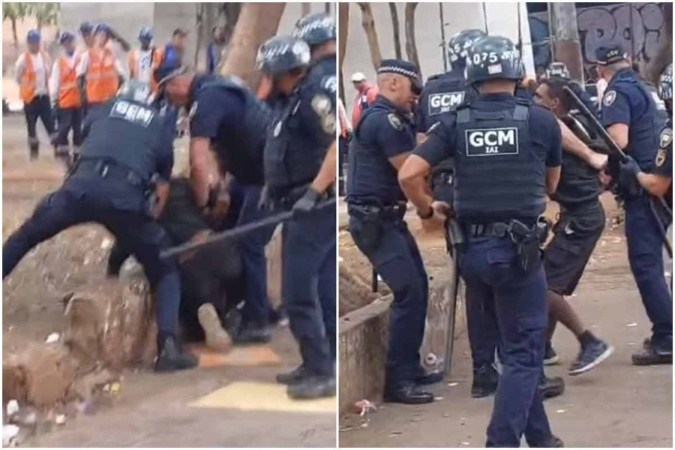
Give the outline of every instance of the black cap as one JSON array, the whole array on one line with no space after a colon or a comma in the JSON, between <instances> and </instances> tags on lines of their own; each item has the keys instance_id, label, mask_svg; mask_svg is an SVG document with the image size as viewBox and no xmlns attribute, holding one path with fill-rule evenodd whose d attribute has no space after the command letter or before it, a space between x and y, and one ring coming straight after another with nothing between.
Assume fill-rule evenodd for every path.
<instances>
[{"instance_id":1,"label":"black cap","mask_svg":"<svg viewBox=\"0 0 675 450\"><path fill-rule=\"evenodd\" d=\"M625 52L622 47L618 44L611 44L599 47L595 52L596 64L604 66L616 63L622 61L627 61L627 56Z\"/></svg>"},{"instance_id":2,"label":"black cap","mask_svg":"<svg viewBox=\"0 0 675 450\"><path fill-rule=\"evenodd\" d=\"M410 62L399 59L387 59L382 61L377 71L378 74L389 73L393 73L405 76L411 80L413 93L420 95L423 85L416 66Z\"/></svg>"}]
</instances>

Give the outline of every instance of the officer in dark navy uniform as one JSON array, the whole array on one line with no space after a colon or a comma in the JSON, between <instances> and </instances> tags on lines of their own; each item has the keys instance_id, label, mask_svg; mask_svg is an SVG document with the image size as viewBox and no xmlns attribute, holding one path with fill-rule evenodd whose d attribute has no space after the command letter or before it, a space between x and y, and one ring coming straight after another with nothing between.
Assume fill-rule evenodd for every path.
<instances>
[{"instance_id":1,"label":"officer in dark navy uniform","mask_svg":"<svg viewBox=\"0 0 675 450\"><path fill-rule=\"evenodd\" d=\"M428 298L428 279L420 252L403 218L406 210L406 200L397 182L397 173L415 145L414 127L409 118L422 87L416 67L407 61L397 60L383 60L378 70L378 82L379 94L372 106L365 111L354 131L349 158L347 196L350 232L355 242L393 292L384 395L385 401L415 404L433 402L433 395L420 389L421 385L439 381L439 374L426 375L420 363L419 350L423 340Z\"/></svg>"},{"instance_id":2,"label":"officer in dark navy uniform","mask_svg":"<svg viewBox=\"0 0 675 450\"><path fill-rule=\"evenodd\" d=\"M269 40L259 48L257 63L277 94L287 98L286 107L280 116L276 116L268 131L264 157L266 200L268 206L276 210L292 210L293 218L284 224L282 232L282 297L292 333L299 345L302 358L302 366L289 373L280 374L277 378L279 382L288 384L287 392L290 398L316 398L334 396L336 390L334 345L335 322L326 320L329 316L335 316L336 291L336 206L316 208L319 203L335 196L334 189L336 166L336 73L307 72L310 62L310 48L304 40L288 36L279 36Z\"/></svg>"},{"instance_id":3,"label":"officer in dark navy uniform","mask_svg":"<svg viewBox=\"0 0 675 450\"><path fill-rule=\"evenodd\" d=\"M503 369L499 379L492 416L487 432L487 446L519 447L523 433L530 447L562 446L562 442L552 435L540 393L537 387L542 369L547 318L546 285L540 254L540 246L546 237L547 229L539 218L546 206L546 193L555 191L559 178L562 153L560 132L555 117L548 111L514 95L516 84L523 76L519 54L514 44L505 37L488 36L475 42L467 58L467 82L477 87L479 95L473 102L444 117L429 131L427 140L416 148L399 172L401 186L422 217L446 216L449 206L433 200L424 190L424 178L435 164L450 156L455 157L456 179L453 211L465 235L465 245L460 251L460 270L466 284L467 296L474 295L495 306L501 340L499 354Z\"/></svg>"},{"instance_id":4,"label":"officer in dark navy uniform","mask_svg":"<svg viewBox=\"0 0 675 450\"><path fill-rule=\"evenodd\" d=\"M131 81L119 95L89 114L85 122L85 139L78 162L61 188L44 198L38 205L31 218L9 237L3 248L3 278L9 275L25 254L41 242L72 226L88 222L96 222L106 227L141 263L150 282L157 294L158 356L154 371L165 372L196 367L196 359L182 352L177 336L180 295L180 281L177 269L172 262L160 259L160 252L165 246L166 234L154 219L160 212L151 210L148 199L157 178L157 191L162 199L166 198L168 182L173 165L172 134L166 133L165 118L158 109L151 105L149 87Z\"/></svg>"},{"instance_id":5,"label":"officer in dark navy uniform","mask_svg":"<svg viewBox=\"0 0 675 450\"><path fill-rule=\"evenodd\" d=\"M215 205L218 189L212 189L209 184L208 154L212 145L223 171L230 172L246 192L240 215L238 225L252 222L263 218L263 212L258 207L264 182L263 169L263 154L265 142L265 133L271 119L271 113L266 104L260 101L236 78L207 74L201 75L188 74L178 67L177 58L174 64L166 64L161 68L160 85L170 103L189 109L190 131L190 164L191 180L196 202L206 212ZM242 311L242 325L232 336L235 343L268 342L272 332L268 325L271 310L267 296L265 246L269 241L274 230L274 225L247 234L240 242L242 257L246 279L247 298Z\"/></svg>"},{"instance_id":6,"label":"officer in dark navy uniform","mask_svg":"<svg viewBox=\"0 0 675 450\"><path fill-rule=\"evenodd\" d=\"M653 214L650 195L642 191L635 192L618 185L625 202L625 228L630 266L648 316L652 324L652 336L642 349L634 354L632 360L634 365L672 364L672 299L664 274L662 231L658 228L663 226ZM651 94L632 69L622 48L616 45L599 48L596 56L599 75L609 81L603 97L601 110L602 122L617 145L634 160L642 171L649 173L653 171L659 147L660 136L667 119L665 111L659 111Z\"/></svg>"}]
</instances>

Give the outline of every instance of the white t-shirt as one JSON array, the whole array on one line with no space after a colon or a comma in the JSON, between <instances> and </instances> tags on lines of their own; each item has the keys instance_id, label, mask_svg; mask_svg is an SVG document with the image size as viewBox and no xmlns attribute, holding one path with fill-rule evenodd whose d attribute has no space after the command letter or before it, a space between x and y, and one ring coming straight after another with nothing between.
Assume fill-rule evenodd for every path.
<instances>
[{"instance_id":1,"label":"white t-shirt","mask_svg":"<svg viewBox=\"0 0 675 450\"><path fill-rule=\"evenodd\" d=\"M151 58L152 48L145 51L138 49L137 52L136 68L137 80L144 83L150 83L152 74L151 65Z\"/></svg>"},{"instance_id":2,"label":"white t-shirt","mask_svg":"<svg viewBox=\"0 0 675 450\"><path fill-rule=\"evenodd\" d=\"M32 65L36 78L36 95L48 95L48 89L47 82L49 75L48 67L43 59L41 52L37 54L28 54L28 57L31 58ZM15 65L15 69L16 79L19 84L21 84L21 80L26 66L25 58L26 54L22 53L19 57Z\"/></svg>"}]
</instances>

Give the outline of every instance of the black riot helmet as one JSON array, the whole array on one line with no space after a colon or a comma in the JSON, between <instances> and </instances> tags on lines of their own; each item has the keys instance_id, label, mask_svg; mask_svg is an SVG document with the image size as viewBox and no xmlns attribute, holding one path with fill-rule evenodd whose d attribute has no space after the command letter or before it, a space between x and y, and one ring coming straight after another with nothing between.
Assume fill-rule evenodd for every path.
<instances>
[{"instance_id":1,"label":"black riot helmet","mask_svg":"<svg viewBox=\"0 0 675 450\"><path fill-rule=\"evenodd\" d=\"M315 13L303 17L297 22L293 31L293 36L302 39L310 46L320 45L332 40L336 40L336 29L334 21L332 17L325 13Z\"/></svg>"},{"instance_id":2,"label":"black riot helmet","mask_svg":"<svg viewBox=\"0 0 675 450\"><path fill-rule=\"evenodd\" d=\"M469 30L464 30L452 36L448 44L448 55L452 69L455 70L463 70L466 66L466 59L469 50L475 41L486 36L486 33L479 29L467 29Z\"/></svg>"},{"instance_id":3,"label":"black riot helmet","mask_svg":"<svg viewBox=\"0 0 675 450\"><path fill-rule=\"evenodd\" d=\"M298 68L308 67L311 60L310 49L307 43L303 40L299 38L290 36L276 36L266 41L259 49L257 56L257 63L260 70L274 77L278 77Z\"/></svg>"},{"instance_id":4,"label":"black riot helmet","mask_svg":"<svg viewBox=\"0 0 675 450\"><path fill-rule=\"evenodd\" d=\"M563 62L552 62L546 70L546 77L548 78L557 77L565 79L569 79L570 75L568 70L566 66Z\"/></svg>"},{"instance_id":5,"label":"black riot helmet","mask_svg":"<svg viewBox=\"0 0 675 450\"><path fill-rule=\"evenodd\" d=\"M467 81L470 85L488 80L494 79L511 80L518 81L524 76L523 67L519 52L513 42L507 38L499 36L488 36L476 41L468 52L466 74Z\"/></svg>"}]
</instances>

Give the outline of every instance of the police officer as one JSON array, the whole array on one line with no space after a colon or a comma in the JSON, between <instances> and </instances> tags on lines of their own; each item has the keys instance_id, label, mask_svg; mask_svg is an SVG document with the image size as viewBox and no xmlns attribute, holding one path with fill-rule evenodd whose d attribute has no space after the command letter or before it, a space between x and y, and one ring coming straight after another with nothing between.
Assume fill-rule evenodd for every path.
<instances>
[{"instance_id":1,"label":"police officer","mask_svg":"<svg viewBox=\"0 0 675 450\"><path fill-rule=\"evenodd\" d=\"M416 67L406 60L383 60L378 70L377 78L379 94L372 106L365 111L354 131L350 149L347 186L347 196L350 232L355 242L394 293L392 308L385 379L384 401L412 404L433 402L433 395L422 390L420 385L440 381L438 374L426 375L420 363L419 351L423 338L428 298L428 279L419 250L403 219L406 209L406 199L397 183L397 173L415 145L414 127L409 118L422 87Z\"/></svg>"},{"instance_id":2,"label":"police officer","mask_svg":"<svg viewBox=\"0 0 675 450\"><path fill-rule=\"evenodd\" d=\"M293 219L285 223L282 232L282 298L293 335L299 345L303 366L287 374L280 374L277 381L288 384L287 392L290 398L314 398L334 396L336 388L334 350L330 335L335 335L335 328L319 318L335 315L336 263L336 211L334 206L315 209L319 202L334 197L336 153L336 106L335 101L336 75L319 72L306 73L310 63L310 48L304 40L288 36L279 36L266 41L259 50L257 59L261 70L277 94L287 99L281 116L276 116L268 131L264 165L267 197L265 202L274 209L288 209L293 211Z\"/></svg>"},{"instance_id":3,"label":"police officer","mask_svg":"<svg viewBox=\"0 0 675 450\"><path fill-rule=\"evenodd\" d=\"M442 118L429 132L427 140L416 148L399 172L399 180L406 195L424 218L438 217L443 220L449 206L432 200L424 190L424 178L433 166L449 156L454 157L456 170L454 212L465 235L465 246L460 251L460 269L466 284L467 296L474 295L494 305L501 337L499 354L503 369L499 379L492 416L487 431L487 446L518 447L523 433L530 447L562 446L561 441L552 435L537 385L542 368L547 317L545 277L540 259L540 244L545 239L546 231L538 218L546 207L546 192L554 192L559 178L562 153L560 132L555 118L549 111L513 95L518 81L522 76L521 61L515 45L505 37L489 36L477 41L469 53L467 61L467 82L477 87L479 95L473 102Z\"/></svg>"},{"instance_id":4,"label":"police officer","mask_svg":"<svg viewBox=\"0 0 675 450\"><path fill-rule=\"evenodd\" d=\"M627 240L629 263L648 316L652 324L652 336L643 348L632 356L633 365L672 364L672 298L665 279L662 246L661 225L651 210L650 196L643 191L633 192L620 185L621 194L625 201L625 229ZM641 170L648 173L652 172L659 147L659 135L665 126L666 116L658 111L654 99L632 69L622 48L616 44L598 48L596 56L599 75L609 81L602 100L602 122L617 145L633 158Z\"/></svg>"},{"instance_id":5,"label":"police officer","mask_svg":"<svg viewBox=\"0 0 675 450\"><path fill-rule=\"evenodd\" d=\"M579 82L571 79L569 72L566 66L563 62L552 62L545 71L546 79L556 78L560 78L567 81L570 88L579 98L582 102L594 115L599 116L599 111L598 104L593 102L589 94Z\"/></svg>"},{"instance_id":6,"label":"police officer","mask_svg":"<svg viewBox=\"0 0 675 450\"><path fill-rule=\"evenodd\" d=\"M613 353L613 348L597 337L584 325L572 306L567 301L564 296L571 296L575 290L593 251L604 229L605 214L598 197L602 191L597 171L566 148L563 140L563 154L560 183L551 198L560 205L560 213L553 229L555 235L546 248L544 263L548 289L547 296L549 308L549 325L546 348L552 350L550 343L557 321L562 322L579 340L581 350L569 370L570 375L578 375L591 370ZM583 116L575 111L564 89L570 83L561 77L552 77L542 81L535 94L535 102L549 109L587 144L607 151L591 130Z\"/></svg>"},{"instance_id":7,"label":"police officer","mask_svg":"<svg viewBox=\"0 0 675 450\"><path fill-rule=\"evenodd\" d=\"M149 104L149 88L130 83L123 92L96 112L89 115L85 125L86 136L78 163L62 187L42 200L29 220L8 238L3 248L3 278L7 277L25 254L41 242L72 226L88 222L97 222L106 227L136 258L142 265L151 285L157 293L158 355L154 371L165 372L196 367L196 359L182 352L177 334L180 294L179 272L172 262L159 259L166 234L153 218L157 211L149 211L148 194L153 188L152 179L158 174L157 191L164 199L173 164L172 136L165 133L164 117L159 110Z\"/></svg>"},{"instance_id":8,"label":"police officer","mask_svg":"<svg viewBox=\"0 0 675 450\"><path fill-rule=\"evenodd\" d=\"M263 213L258 207L261 191L264 183L263 168L263 154L265 142L265 133L271 117L270 109L259 100L236 78L226 78L210 74L197 75L189 73L179 66L179 57L167 53L165 61L156 72L160 87L170 103L188 108L190 121L190 176L197 205L206 213L214 206L217 199L217 190L210 187L209 180L209 156L211 145L216 152L222 171L231 173L246 192L239 220L240 225L261 219ZM274 225L252 232L240 241L246 280L247 297L242 314L242 325L232 339L237 343L269 342L272 332L268 325L270 310L267 294L266 262L264 248L272 236Z\"/></svg>"}]
</instances>

